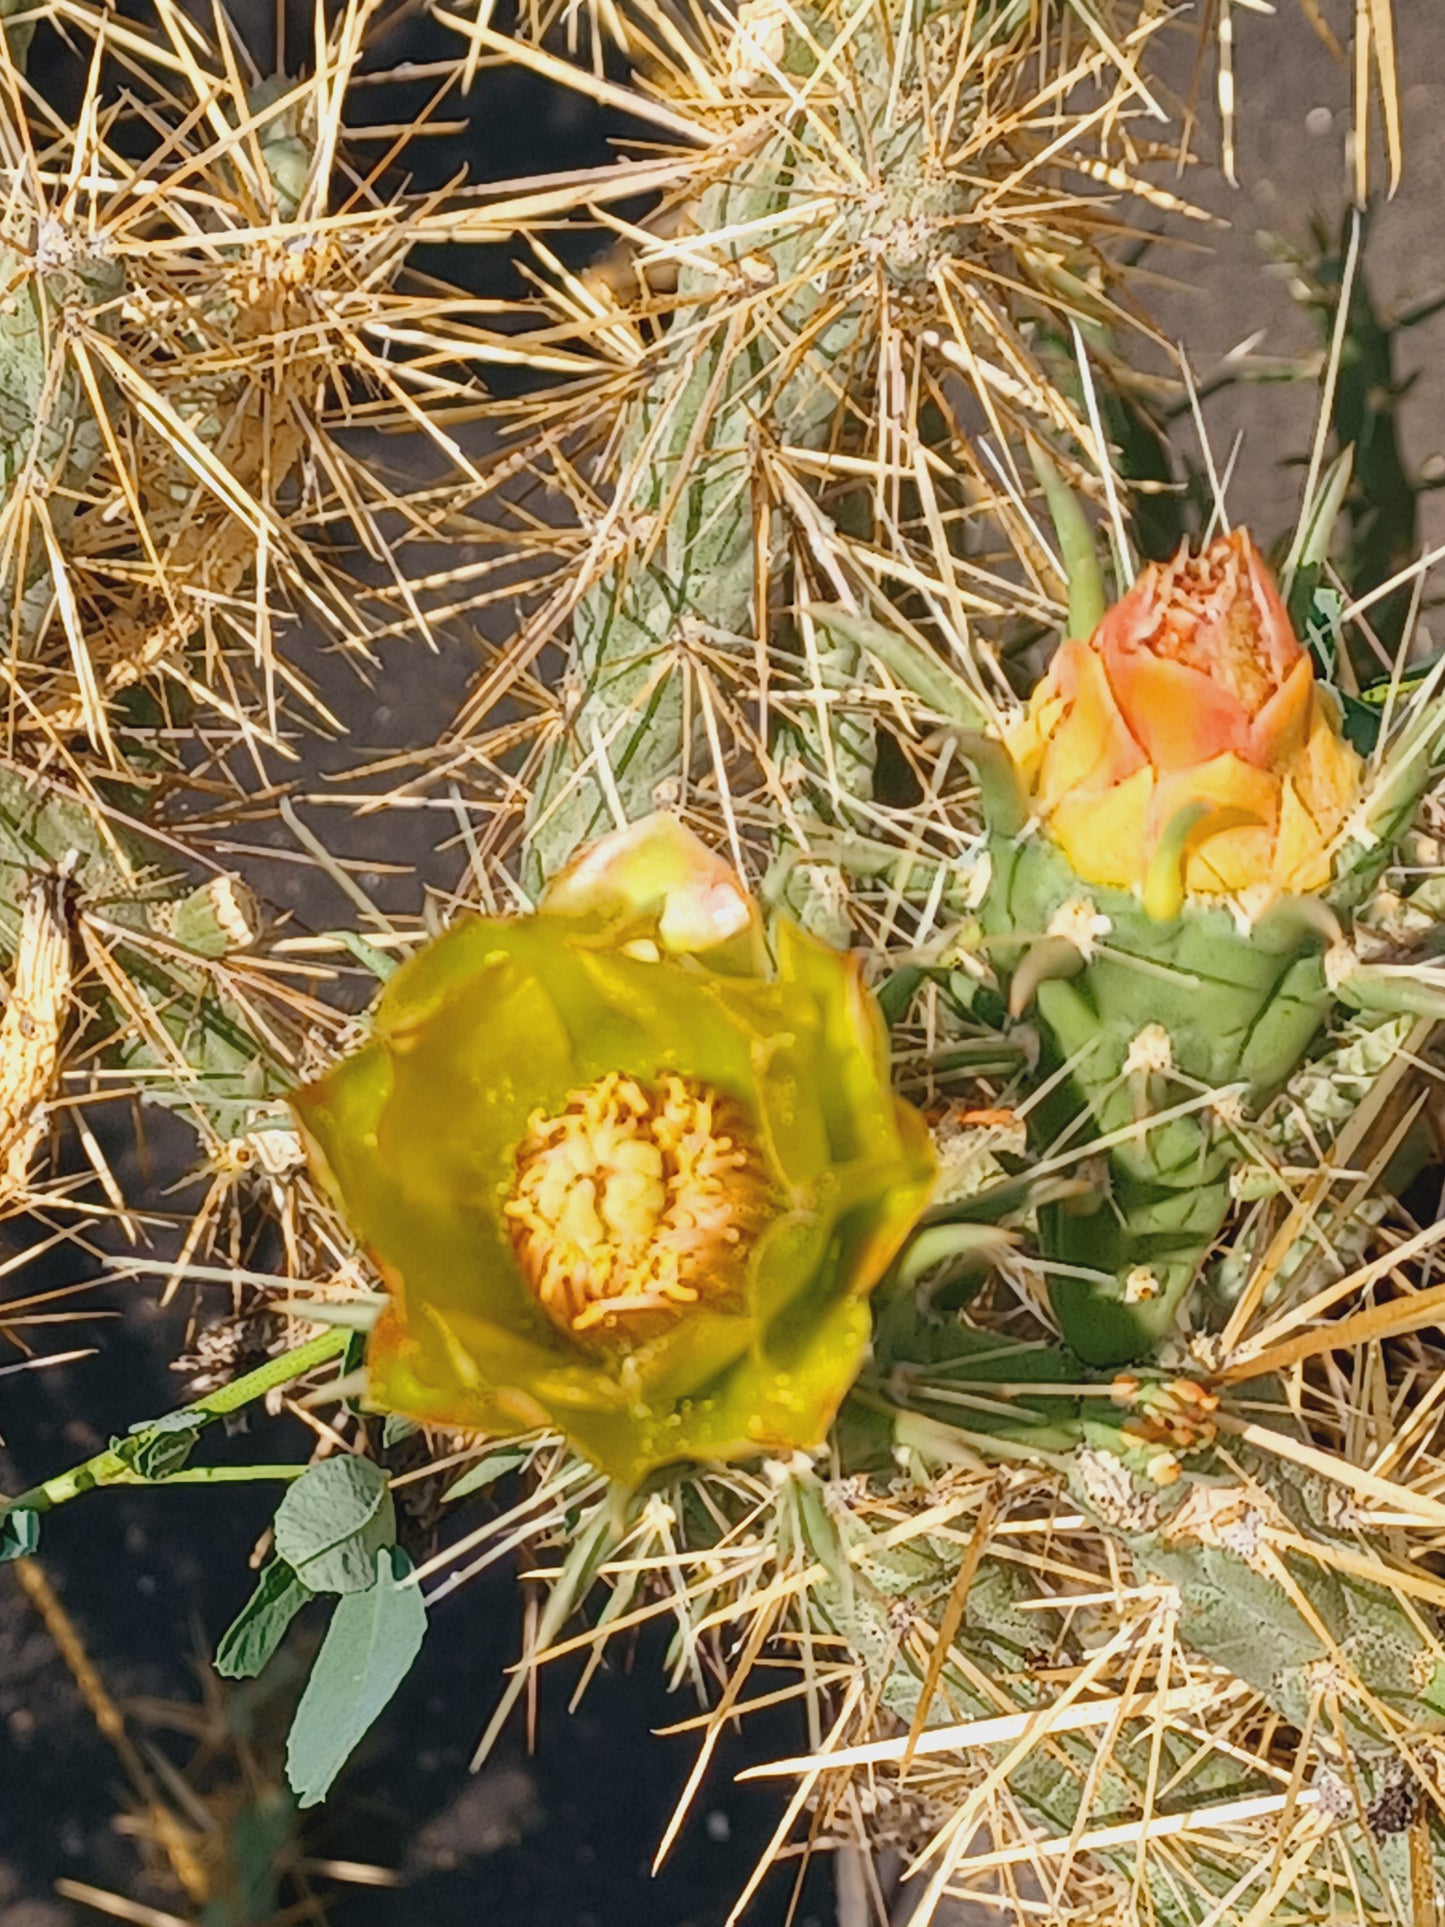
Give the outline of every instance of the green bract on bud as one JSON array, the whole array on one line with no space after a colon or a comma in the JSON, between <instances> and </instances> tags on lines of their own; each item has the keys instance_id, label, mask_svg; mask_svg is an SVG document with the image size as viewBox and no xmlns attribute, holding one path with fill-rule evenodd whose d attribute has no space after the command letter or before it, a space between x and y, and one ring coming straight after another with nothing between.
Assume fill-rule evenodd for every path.
<instances>
[{"instance_id":1,"label":"green bract on bud","mask_svg":"<svg viewBox=\"0 0 1445 1927\"><path fill-rule=\"evenodd\" d=\"M550 1425L610 1476L632 1481L673 1460L727 1459L818 1444L865 1357L870 1329L869 1299L928 1197L935 1166L922 1120L890 1091L886 1031L855 963L781 920L768 961L756 908L734 873L670 817L656 816L593 845L560 875L532 916L461 921L399 971L382 995L368 1043L293 1100L316 1165L380 1268L391 1298L368 1343L369 1394L378 1406L429 1422L500 1435Z\"/></svg>"}]
</instances>

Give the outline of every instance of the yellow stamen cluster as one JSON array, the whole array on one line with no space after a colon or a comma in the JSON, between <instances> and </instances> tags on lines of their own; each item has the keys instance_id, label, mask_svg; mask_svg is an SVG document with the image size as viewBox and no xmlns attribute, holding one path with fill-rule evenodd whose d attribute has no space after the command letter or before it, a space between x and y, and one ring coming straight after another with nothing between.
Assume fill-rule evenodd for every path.
<instances>
[{"instance_id":1,"label":"yellow stamen cluster","mask_svg":"<svg viewBox=\"0 0 1445 1927\"><path fill-rule=\"evenodd\" d=\"M765 1214L771 1187L747 1106L694 1080L663 1073L651 1087L613 1072L570 1095L558 1116L535 1113L517 1153L515 1182L505 1210L522 1273L548 1316L569 1336L622 1327L637 1338L701 1299L718 1306L739 1303L747 1252Z\"/></svg>"}]
</instances>

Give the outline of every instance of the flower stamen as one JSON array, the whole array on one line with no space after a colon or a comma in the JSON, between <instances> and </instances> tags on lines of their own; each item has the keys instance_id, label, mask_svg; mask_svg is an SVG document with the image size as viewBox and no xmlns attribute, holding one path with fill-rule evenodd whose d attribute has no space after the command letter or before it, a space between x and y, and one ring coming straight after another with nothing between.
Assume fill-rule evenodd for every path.
<instances>
[{"instance_id":1,"label":"flower stamen","mask_svg":"<svg viewBox=\"0 0 1445 1927\"><path fill-rule=\"evenodd\" d=\"M1266 631L1256 604L1248 551L1243 540L1222 538L1195 555L1183 547L1171 562L1161 566L1158 629L1149 645L1152 653L1202 671L1228 690L1252 712L1260 708L1279 685L1291 662Z\"/></svg>"},{"instance_id":2,"label":"flower stamen","mask_svg":"<svg viewBox=\"0 0 1445 1927\"><path fill-rule=\"evenodd\" d=\"M559 1115L533 1114L516 1156L516 1180L504 1208L522 1275L548 1317L570 1337L625 1326L629 1337L641 1337L701 1300L723 1308L740 1305L747 1253L773 1202L766 1166L747 1105L696 1080L663 1073L651 1087L615 1072L571 1094Z\"/></svg>"}]
</instances>

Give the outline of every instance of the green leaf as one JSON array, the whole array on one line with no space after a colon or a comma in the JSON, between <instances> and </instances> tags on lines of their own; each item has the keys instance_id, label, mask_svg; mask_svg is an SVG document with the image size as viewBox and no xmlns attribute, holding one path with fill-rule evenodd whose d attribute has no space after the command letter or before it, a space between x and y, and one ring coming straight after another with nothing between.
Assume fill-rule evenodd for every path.
<instances>
[{"instance_id":1,"label":"green leaf","mask_svg":"<svg viewBox=\"0 0 1445 1927\"><path fill-rule=\"evenodd\" d=\"M203 1422L194 1411L183 1408L151 1421L146 1421L134 1427L128 1437L113 1443L118 1456L126 1460L143 1479L162 1479L184 1467L199 1438Z\"/></svg>"},{"instance_id":2,"label":"green leaf","mask_svg":"<svg viewBox=\"0 0 1445 1927\"><path fill-rule=\"evenodd\" d=\"M38 1548L40 1533L39 1514L29 1507L17 1507L0 1514L0 1564L33 1555Z\"/></svg>"},{"instance_id":3,"label":"green leaf","mask_svg":"<svg viewBox=\"0 0 1445 1927\"><path fill-rule=\"evenodd\" d=\"M384 1449L390 1449L409 1438L415 1436L421 1429L417 1421L397 1414L388 1414L383 1425L382 1441Z\"/></svg>"},{"instance_id":4,"label":"green leaf","mask_svg":"<svg viewBox=\"0 0 1445 1927\"><path fill-rule=\"evenodd\" d=\"M339 1373L342 1386L341 1401L344 1410L354 1415L360 1412L357 1396L364 1384L368 1335L371 1328L371 1324L359 1324L351 1333L339 1363Z\"/></svg>"},{"instance_id":5,"label":"green leaf","mask_svg":"<svg viewBox=\"0 0 1445 1927\"><path fill-rule=\"evenodd\" d=\"M1296 583L1290 609L1300 604L1300 616L1296 624L1296 632L1305 643L1321 679L1332 685L1336 683L1341 653L1344 646L1342 620L1346 603L1339 591L1318 581L1319 569L1311 568L1302 571Z\"/></svg>"},{"instance_id":6,"label":"green leaf","mask_svg":"<svg viewBox=\"0 0 1445 1927\"><path fill-rule=\"evenodd\" d=\"M1343 713L1342 732L1345 738L1360 755L1367 757L1372 753L1378 740L1382 716L1380 711L1355 697L1345 694L1341 699Z\"/></svg>"},{"instance_id":7,"label":"green leaf","mask_svg":"<svg viewBox=\"0 0 1445 1927\"><path fill-rule=\"evenodd\" d=\"M1396 722L1441 661L1439 651L1412 665L1408 675L1382 677L1360 689L1357 696L1342 694L1343 732L1347 740L1363 755L1369 756L1378 743L1387 705L1392 707Z\"/></svg>"},{"instance_id":8,"label":"green leaf","mask_svg":"<svg viewBox=\"0 0 1445 1927\"><path fill-rule=\"evenodd\" d=\"M290 1564L277 1557L266 1566L252 1595L218 1644L214 1662L216 1671L225 1678L247 1678L259 1675L276 1651L293 1617L314 1596L311 1590L298 1579Z\"/></svg>"},{"instance_id":9,"label":"green leaf","mask_svg":"<svg viewBox=\"0 0 1445 1927\"><path fill-rule=\"evenodd\" d=\"M339 1456L312 1466L284 1496L275 1518L275 1549L310 1591L350 1594L366 1590L373 1584L376 1554L395 1540L395 1513L385 1473L371 1461L352 1456Z\"/></svg>"},{"instance_id":10,"label":"green leaf","mask_svg":"<svg viewBox=\"0 0 1445 1927\"><path fill-rule=\"evenodd\" d=\"M877 990L877 1002L887 1024L892 1028L904 1019L915 992L924 980L926 973L919 965L908 965L893 971Z\"/></svg>"},{"instance_id":11,"label":"green leaf","mask_svg":"<svg viewBox=\"0 0 1445 1927\"><path fill-rule=\"evenodd\" d=\"M426 1629L425 1607L418 1587L404 1583L412 1568L408 1557L394 1546L376 1553L373 1584L366 1591L350 1593L340 1599L293 1721L287 1748L287 1778L302 1809L322 1801L343 1765L388 1702L413 1663Z\"/></svg>"}]
</instances>

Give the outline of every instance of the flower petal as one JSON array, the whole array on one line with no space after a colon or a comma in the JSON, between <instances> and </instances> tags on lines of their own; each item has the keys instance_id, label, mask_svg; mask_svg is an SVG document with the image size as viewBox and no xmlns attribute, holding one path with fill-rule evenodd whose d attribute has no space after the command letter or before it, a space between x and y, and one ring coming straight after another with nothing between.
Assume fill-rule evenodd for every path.
<instances>
[{"instance_id":1,"label":"flower petal","mask_svg":"<svg viewBox=\"0 0 1445 1927\"><path fill-rule=\"evenodd\" d=\"M1209 811L1190 834L1185 869L1186 887L1191 891L1219 894L1237 892L1269 881L1278 811L1279 779L1229 752L1190 770L1178 772L1161 780L1155 801L1155 819L1160 828L1178 812L1195 803L1209 805Z\"/></svg>"},{"instance_id":2,"label":"flower petal","mask_svg":"<svg viewBox=\"0 0 1445 1927\"><path fill-rule=\"evenodd\" d=\"M1280 769L1299 754L1304 745L1315 709L1315 683L1313 665L1309 657L1302 653L1279 687L1255 717L1244 753L1260 768Z\"/></svg>"},{"instance_id":3,"label":"flower petal","mask_svg":"<svg viewBox=\"0 0 1445 1927\"><path fill-rule=\"evenodd\" d=\"M1291 773L1301 800L1328 839L1333 837L1353 807L1360 791L1364 770L1363 760L1342 735L1333 714L1330 697L1316 686L1307 737L1301 754Z\"/></svg>"},{"instance_id":4,"label":"flower petal","mask_svg":"<svg viewBox=\"0 0 1445 1927\"><path fill-rule=\"evenodd\" d=\"M859 960L840 954L790 921L780 921L774 935L780 984L807 995L818 1017L818 1029L808 1068L828 1132L828 1157L833 1163L852 1159L864 1148L871 1154L889 1157L897 1152L895 1112L890 1083L890 1049L886 1025L865 985Z\"/></svg>"},{"instance_id":5,"label":"flower petal","mask_svg":"<svg viewBox=\"0 0 1445 1927\"><path fill-rule=\"evenodd\" d=\"M1160 565L1152 562L1144 565L1126 593L1107 610L1090 639L1090 646L1103 657L1118 651L1132 651L1142 647L1157 630L1167 582L1166 570Z\"/></svg>"},{"instance_id":6,"label":"flower petal","mask_svg":"<svg viewBox=\"0 0 1445 1927\"><path fill-rule=\"evenodd\" d=\"M1024 709L1016 713L1004 730L1005 749L1027 788L1035 783L1048 740L1067 712L1069 701L1060 694L1052 671L1036 687Z\"/></svg>"},{"instance_id":7,"label":"flower petal","mask_svg":"<svg viewBox=\"0 0 1445 1927\"><path fill-rule=\"evenodd\" d=\"M1273 880L1278 889L1308 893L1321 889L1328 883L1331 872L1331 839L1304 804L1293 781L1286 777L1282 786L1279 829L1275 847Z\"/></svg>"},{"instance_id":8,"label":"flower petal","mask_svg":"<svg viewBox=\"0 0 1445 1927\"><path fill-rule=\"evenodd\" d=\"M1153 771L1146 766L1112 788L1066 796L1056 807L1049 821L1050 834L1063 850L1073 871L1081 880L1105 887L1130 889L1142 881L1144 855L1147 844L1155 779Z\"/></svg>"},{"instance_id":9,"label":"flower petal","mask_svg":"<svg viewBox=\"0 0 1445 1927\"><path fill-rule=\"evenodd\" d=\"M1104 657L1106 670L1126 723L1156 768L1166 771L1192 767L1228 750L1244 754L1250 745L1251 716L1236 696L1197 668L1140 650L1110 649Z\"/></svg>"},{"instance_id":10,"label":"flower petal","mask_svg":"<svg viewBox=\"0 0 1445 1927\"><path fill-rule=\"evenodd\" d=\"M1046 815L1064 797L1080 790L1104 790L1138 770L1146 759L1120 712L1100 658L1087 644L1071 638L1062 645L1054 662L1059 687L1070 699L1070 706L1045 747L1037 785L1037 801Z\"/></svg>"},{"instance_id":11,"label":"flower petal","mask_svg":"<svg viewBox=\"0 0 1445 1927\"><path fill-rule=\"evenodd\" d=\"M1244 563L1250 584L1260 649L1269 661L1274 683L1279 687L1307 656L1297 638L1273 574L1248 530L1239 528L1228 537Z\"/></svg>"},{"instance_id":12,"label":"flower petal","mask_svg":"<svg viewBox=\"0 0 1445 1927\"><path fill-rule=\"evenodd\" d=\"M1127 593L1101 618L1088 642L1067 641L1005 735L1004 745L1039 817L1082 882L1141 891L1152 918L1172 919L1189 891L1214 896L1282 887L1284 878L1316 879L1305 888L1323 887L1332 873L1333 847L1359 793L1363 766L1343 737L1330 694L1316 683L1312 661L1295 636L1270 570L1246 530L1235 530L1193 555L1185 544L1168 564L1146 564Z\"/></svg>"},{"instance_id":13,"label":"flower petal","mask_svg":"<svg viewBox=\"0 0 1445 1927\"><path fill-rule=\"evenodd\" d=\"M550 882L539 907L544 914L595 917L611 922L645 919L654 922L663 948L673 954L708 954L716 964L719 952L732 952L739 966L757 968L761 959L761 922L758 911L736 871L673 816L660 811L590 844Z\"/></svg>"}]
</instances>

